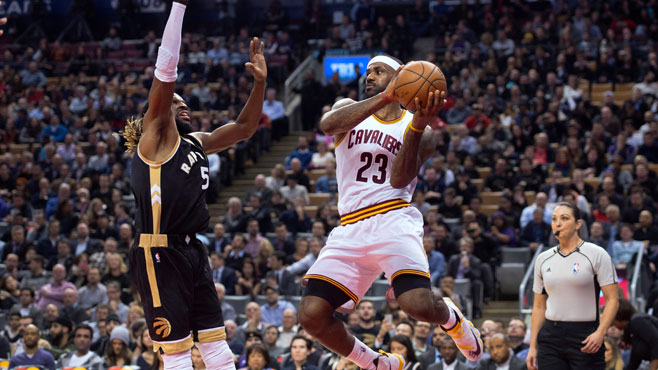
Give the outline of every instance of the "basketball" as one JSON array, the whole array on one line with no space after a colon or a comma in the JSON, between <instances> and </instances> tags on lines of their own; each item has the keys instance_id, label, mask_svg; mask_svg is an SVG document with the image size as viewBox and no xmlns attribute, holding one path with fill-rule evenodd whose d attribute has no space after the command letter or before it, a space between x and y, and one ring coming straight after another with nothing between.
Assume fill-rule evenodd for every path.
<instances>
[{"instance_id":1,"label":"basketball","mask_svg":"<svg viewBox=\"0 0 658 370\"><path fill-rule=\"evenodd\" d=\"M407 64L399 73L395 84L395 88L394 92L400 103L405 109L409 106L413 107L414 98L418 97L423 107L427 104L429 93L436 90L443 91L447 91L447 83L444 74L435 64L425 61L415 61Z\"/></svg>"}]
</instances>

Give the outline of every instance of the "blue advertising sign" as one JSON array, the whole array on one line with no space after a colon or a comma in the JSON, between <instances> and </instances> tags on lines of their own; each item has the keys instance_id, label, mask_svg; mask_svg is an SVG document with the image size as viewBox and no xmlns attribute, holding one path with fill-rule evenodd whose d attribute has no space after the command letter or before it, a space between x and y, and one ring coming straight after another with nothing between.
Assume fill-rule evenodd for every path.
<instances>
[{"instance_id":1,"label":"blue advertising sign","mask_svg":"<svg viewBox=\"0 0 658 370\"><path fill-rule=\"evenodd\" d=\"M351 56L329 56L324 58L324 74L326 81L330 80L332 75L337 72L340 77L341 83L348 83L352 81L356 78L355 65L359 66L361 74L365 74L368 62L371 58L366 55L355 55Z\"/></svg>"}]
</instances>

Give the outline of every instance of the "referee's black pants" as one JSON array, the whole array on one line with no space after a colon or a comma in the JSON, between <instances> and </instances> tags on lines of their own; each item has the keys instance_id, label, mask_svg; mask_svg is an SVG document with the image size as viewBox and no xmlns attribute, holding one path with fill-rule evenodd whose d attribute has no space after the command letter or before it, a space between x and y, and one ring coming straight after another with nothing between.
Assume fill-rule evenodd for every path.
<instances>
[{"instance_id":1,"label":"referee's black pants","mask_svg":"<svg viewBox=\"0 0 658 370\"><path fill-rule=\"evenodd\" d=\"M538 333L538 347L537 364L539 370L592 370L605 369L605 346L602 344L598 352L593 354L581 352L581 348L585 345L581 342L595 331L599 325L594 321L590 322L563 322L546 320L544 325Z\"/></svg>"}]
</instances>

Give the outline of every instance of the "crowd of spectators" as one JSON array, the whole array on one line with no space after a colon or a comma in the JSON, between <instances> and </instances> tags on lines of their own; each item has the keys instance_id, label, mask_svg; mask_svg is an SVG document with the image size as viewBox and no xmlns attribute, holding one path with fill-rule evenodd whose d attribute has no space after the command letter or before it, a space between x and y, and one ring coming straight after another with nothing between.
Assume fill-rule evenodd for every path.
<instances>
[{"instance_id":1,"label":"crowd of spectators","mask_svg":"<svg viewBox=\"0 0 658 370\"><path fill-rule=\"evenodd\" d=\"M585 216L582 237L607 249L624 278L636 252L646 253L644 297L657 314L655 288L658 236L655 214L658 196L658 101L658 63L655 46L658 28L651 1L552 3L548 9L533 8L523 3L429 7L424 1L393 17L379 15L376 5L359 1L339 25L319 31L328 22L318 0L309 3L304 27L314 31L323 50L382 50L407 60L415 37L436 36L435 49L423 57L438 64L449 79L448 103L432 125L439 138L436 153L422 168L412 202L425 217L425 245L433 284L463 307L472 298L475 318L482 315L482 303L497 299L496 272L500 267L502 248L530 249L556 244L550 230L552 207L559 201L573 202ZM122 41L114 30L101 42L73 46L42 40L39 45L3 48L0 87L0 203L3 274L0 284L0 305L6 325L0 339L0 357L11 357L13 366L37 359L47 368L83 365L90 369L136 364L142 369L159 368L162 363L152 347L139 299L130 285L126 258L135 234L129 182L130 160L116 134L126 118L140 113L153 77L152 62L158 45L154 31L137 43ZM285 162L258 176L244 198L231 198L220 221L198 237L206 244L219 298L222 302L228 339L239 368L354 369L354 365L324 349L296 324L300 277L311 266L340 217L336 213L337 187L332 139L315 130L318 119L338 97L358 96L355 83L344 85L334 78L324 86L310 75L301 90L304 101L302 126L309 129ZM527 348L527 325L517 318L505 323L485 320L480 326L488 350L481 362L466 364L453 343L439 327L411 319L393 303L374 304L366 299L344 321L368 345L402 354L412 368L439 370L460 361L458 366L488 368L494 364L517 364ZM193 112L193 128L206 132L237 117L251 87L242 67L250 30L244 28L214 39L185 33L177 86ZM210 158L215 192L209 192L209 201L216 199L219 183L226 184L267 149L271 140L288 134L284 107L269 90L261 128L257 137ZM285 10L273 6L263 38L274 72L272 87L299 61L296 46L284 26ZM614 362L629 360L623 335L611 328L606 345ZM454 291L454 279L471 279L475 294L468 298ZM629 100L616 100L616 85L633 84ZM592 86L609 82L612 87L599 97ZM195 368L204 368L198 351L192 351ZM113 63L121 58L135 58L127 63Z\"/></svg>"}]
</instances>

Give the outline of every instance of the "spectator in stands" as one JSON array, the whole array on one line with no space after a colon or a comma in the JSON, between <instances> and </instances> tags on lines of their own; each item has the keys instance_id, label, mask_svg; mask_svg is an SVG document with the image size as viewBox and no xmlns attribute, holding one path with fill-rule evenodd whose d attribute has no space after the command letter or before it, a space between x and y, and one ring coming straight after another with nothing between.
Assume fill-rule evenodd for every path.
<instances>
[{"instance_id":1,"label":"spectator in stands","mask_svg":"<svg viewBox=\"0 0 658 370\"><path fill-rule=\"evenodd\" d=\"M500 368L502 366L506 366L510 370L521 370L526 369L526 364L522 359L515 356L516 352L510 352L511 346L509 337L500 333L496 333L491 336L489 343L488 351L492 356L488 359L481 360L477 370L492 370Z\"/></svg>"},{"instance_id":2,"label":"spectator in stands","mask_svg":"<svg viewBox=\"0 0 658 370\"><path fill-rule=\"evenodd\" d=\"M64 305L61 309L61 315L66 317L75 323L76 325L88 320L88 315L86 312L86 310L79 306L78 301L77 293L76 289L70 288L65 290L64 295Z\"/></svg>"},{"instance_id":3,"label":"spectator in stands","mask_svg":"<svg viewBox=\"0 0 658 370\"><path fill-rule=\"evenodd\" d=\"M259 333L259 334L263 332L268 325L262 321L262 313L259 304L253 301L247 304L245 311L246 320L240 327L241 331L245 334L245 339L248 339L248 332L253 331ZM262 336L260 339L262 340Z\"/></svg>"},{"instance_id":4,"label":"spectator in stands","mask_svg":"<svg viewBox=\"0 0 658 370\"><path fill-rule=\"evenodd\" d=\"M107 285L107 302L111 308L113 313L114 313L119 317L122 322L126 322L128 318L129 307L121 301L121 289L119 283L115 281L110 281Z\"/></svg>"},{"instance_id":5,"label":"spectator in stands","mask_svg":"<svg viewBox=\"0 0 658 370\"><path fill-rule=\"evenodd\" d=\"M500 211L495 211L492 216L492 224L490 230L492 239L499 248L504 246L511 247L517 247L517 240L515 232L513 227L509 225L504 213Z\"/></svg>"},{"instance_id":6,"label":"spectator in stands","mask_svg":"<svg viewBox=\"0 0 658 370\"><path fill-rule=\"evenodd\" d=\"M47 259L51 259L57 256L58 252L58 248L57 244L59 240L64 239L60 234L60 223L57 219L52 219L48 224L48 232L46 237L38 241L37 253Z\"/></svg>"},{"instance_id":7,"label":"spectator in stands","mask_svg":"<svg viewBox=\"0 0 658 370\"><path fill-rule=\"evenodd\" d=\"M64 354L71 352L74 348L73 346L71 333L73 329L73 323L65 317L59 317L50 325L49 341L52 347L48 350L53 356L56 361Z\"/></svg>"},{"instance_id":8,"label":"spectator in stands","mask_svg":"<svg viewBox=\"0 0 658 370\"><path fill-rule=\"evenodd\" d=\"M302 275L310 268L317 258L323 246L322 241L316 238L312 238L309 242L310 253L298 261L288 266L287 270L296 276Z\"/></svg>"},{"instance_id":9,"label":"spectator in stands","mask_svg":"<svg viewBox=\"0 0 658 370\"><path fill-rule=\"evenodd\" d=\"M277 286L266 285L264 290L266 301L267 302L260 307L263 322L272 325L278 326L282 325L282 317L284 310L291 309L295 310L294 306L289 302L284 300L279 300L279 287Z\"/></svg>"},{"instance_id":10,"label":"spectator in stands","mask_svg":"<svg viewBox=\"0 0 658 370\"><path fill-rule=\"evenodd\" d=\"M122 367L131 363L132 354L129 348L130 340L129 333L127 329L121 326L113 328L110 335L110 344L106 347L104 367L110 367L117 366Z\"/></svg>"},{"instance_id":11,"label":"spectator in stands","mask_svg":"<svg viewBox=\"0 0 658 370\"><path fill-rule=\"evenodd\" d=\"M276 100L276 90L273 88L269 88L266 93L265 100L263 104L263 113L267 115L270 120L272 129L272 138L277 141L288 134L288 120L285 114L285 109L281 101Z\"/></svg>"},{"instance_id":12,"label":"spectator in stands","mask_svg":"<svg viewBox=\"0 0 658 370\"><path fill-rule=\"evenodd\" d=\"M418 357L428 350L429 346L428 341L431 331L431 325L429 322L417 321L414 327L413 339L410 341L414 344L412 348L415 353L414 357ZM391 341L391 347L394 340L393 338Z\"/></svg>"},{"instance_id":13,"label":"spectator in stands","mask_svg":"<svg viewBox=\"0 0 658 370\"><path fill-rule=\"evenodd\" d=\"M3 257L5 258L11 253L16 254L19 258L19 262L32 262L30 261L26 261L26 254L27 250L31 245L25 241L25 231L22 225L18 225L11 226L10 239L5 245L3 251ZM43 258L41 258L41 259L43 263ZM46 283L44 282L42 285Z\"/></svg>"},{"instance_id":14,"label":"spectator in stands","mask_svg":"<svg viewBox=\"0 0 658 370\"><path fill-rule=\"evenodd\" d=\"M50 353L43 349L39 348L39 343L40 337L39 330L36 326L31 324L26 327L23 336L23 349L24 351L12 357L9 362L9 368L14 368L19 366L34 365L42 366L47 369L51 370L55 370L55 364L53 356Z\"/></svg>"},{"instance_id":15,"label":"spectator in stands","mask_svg":"<svg viewBox=\"0 0 658 370\"><path fill-rule=\"evenodd\" d=\"M648 241L648 244L652 246L658 245L658 227L653 224L653 216L651 212L647 210L640 211L639 220L639 227L635 231L633 238L634 240L643 241Z\"/></svg>"},{"instance_id":16,"label":"spectator in stands","mask_svg":"<svg viewBox=\"0 0 658 370\"><path fill-rule=\"evenodd\" d=\"M258 295L260 292L260 283L256 276L256 270L255 263L250 260L251 259L246 259L242 264L242 268L236 272L238 278L235 287L235 295Z\"/></svg>"},{"instance_id":17,"label":"spectator in stands","mask_svg":"<svg viewBox=\"0 0 658 370\"><path fill-rule=\"evenodd\" d=\"M226 257L226 266L230 267L236 271L240 271L242 269L243 261L247 255L244 249L246 241L244 235L240 233L236 233L233 238L231 245L226 247L224 253Z\"/></svg>"},{"instance_id":18,"label":"spectator in stands","mask_svg":"<svg viewBox=\"0 0 658 370\"><path fill-rule=\"evenodd\" d=\"M297 291L297 287L295 283L295 277L291 272L284 268L284 264L286 257L285 253L283 251L277 250L268 258L268 266L270 269L266 276L266 280L269 279L276 281L279 288L280 293L287 296L296 295Z\"/></svg>"},{"instance_id":19,"label":"spectator in stands","mask_svg":"<svg viewBox=\"0 0 658 370\"><path fill-rule=\"evenodd\" d=\"M112 344L110 340L110 334L113 332L114 328L119 327L121 324L117 315L115 314L109 314L105 321L106 321L104 335L100 336L98 340L92 344L91 349L96 353L104 357L107 351L107 349L112 347Z\"/></svg>"},{"instance_id":20,"label":"spectator in stands","mask_svg":"<svg viewBox=\"0 0 658 370\"><path fill-rule=\"evenodd\" d=\"M311 189L310 184L310 180L303 167L301 160L298 158L292 158L290 161L290 169L294 175L298 175L298 184L305 187L307 190Z\"/></svg>"},{"instance_id":21,"label":"spectator in stands","mask_svg":"<svg viewBox=\"0 0 658 370\"><path fill-rule=\"evenodd\" d=\"M469 237L463 237L459 242L461 255L453 255L448 262L447 273L450 276L455 279L462 279L466 278L471 281L472 293L475 316L481 315L479 304L480 287L483 283L482 282L481 260L473 254L474 244L473 240Z\"/></svg>"},{"instance_id":22,"label":"spectator in stands","mask_svg":"<svg viewBox=\"0 0 658 370\"><path fill-rule=\"evenodd\" d=\"M279 221L285 224L288 230L295 234L302 232L309 232L311 229L311 219L305 212L304 208L309 202L300 196L296 198L288 209L280 214ZM295 186L295 188L304 188L300 186Z\"/></svg>"},{"instance_id":23,"label":"spectator in stands","mask_svg":"<svg viewBox=\"0 0 658 370\"><path fill-rule=\"evenodd\" d=\"M296 334L298 329L297 320L297 312L293 309L287 309L283 311L282 318L282 324L279 328L279 337L277 343L278 347L288 348L292 340Z\"/></svg>"},{"instance_id":24,"label":"spectator in stands","mask_svg":"<svg viewBox=\"0 0 658 370\"><path fill-rule=\"evenodd\" d=\"M43 269L43 258L37 254L31 258L29 266L30 270L27 274L25 274L21 281L20 289L28 288L33 291L41 289L41 287L47 284L50 279L50 274Z\"/></svg>"},{"instance_id":25,"label":"spectator in stands","mask_svg":"<svg viewBox=\"0 0 658 370\"><path fill-rule=\"evenodd\" d=\"M434 238L430 235L425 235L423 238L423 245L429 262L431 279L433 285L436 285L445 272L446 268L446 262L445 258L442 253L436 250Z\"/></svg>"},{"instance_id":26,"label":"spectator in stands","mask_svg":"<svg viewBox=\"0 0 658 370\"><path fill-rule=\"evenodd\" d=\"M2 332L2 336L6 339L12 344L17 342L21 338L22 332L21 334L20 320L22 316L20 312L13 310L9 310L8 318L7 321L8 321Z\"/></svg>"},{"instance_id":27,"label":"spectator in stands","mask_svg":"<svg viewBox=\"0 0 658 370\"><path fill-rule=\"evenodd\" d=\"M432 205L437 205L441 203L442 195L446 188L445 174L439 175L434 167L426 167L424 173L423 178L417 183L416 189L420 190L424 195L425 200ZM441 160L437 157L435 157L432 162Z\"/></svg>"},{"instance_id":28,"label":"spectator in stands","mask_svg":"<svg viewBox=\"0 0 658 370\"><path fill-rule=\"evenodd\" d=\"M22 317L31 316L34 320L35 324L40 325L43 319L43 314L41 309L36 305L35 300L35 293L30 287L25 287L20 289L19 302L12 307L10 311L14 312L15 311L20 313Z\"/></svg>"},{"instance_id":29,"label":"spectator in stands","mask_svg":"<svg viewBox=\"0 0 658 370\"><path fill-rule=\"evenodd\" d=\"M605 248L608 246L608 241L605 236L603 225L599 222L593 222L590 228L590 235L589 242L593 243L597 245L602 246Z\"/></svg>"},{"instance_id":30,"label":"spectator in stands","mask_svg":"<svg viewBox=\"0 0 658 370\"><path fill-rule=\"evenodd\" d=\"M633 231L633 226L627 223L625 223L620 225L620 232L621 240L615 241L612 244L611 256L613 264L619 269L623 270L637 252L641 251L644 246L642 242L633 239L634 232Z\"/></svg>"},{"instance_id":31,"label":"spectator in stands","mask_svg":"<svg viewBox=\"0 0 658 370\"><path fill-rule=\"evenodd\" d=\"M287 349L282 347L277 346L277 342L279 337L279 331L277 326L271 325L267 327L267 328L264 334L264 338L263 343L267 349L270 357L276 359L287 351ZM250 357L248 354L247 356L248 362ZM255 346L251 348L256 348Z\"/></svg>"},{"instance_id":32,"label":"spectator in stands","mask_svg":"<svg viewBox=\"0 0 658 370\"><path fill-rule=\"evenodd\" d=\"M39 70L37 61L30 61L26 69L23 70L19 73L22 84L25 87L35 86L44 87L47 81L44 73Z\"/></svg>"},{"instance_id":33,"label":"spectator in stands","mask_svg":"<svg viewBox=\"0 0 658 370\"><path fill-rule=\"evenodd\" d=\"M246 237L245 252L252 256L255 259L257 255L260 242L266 239L259 233L259 223L257 219L252 219L247 220L247 234L244 236Z\"/></svg>"},{"instance_id":34,"label":"spectator in stands","mask_svg":"<svg viewBox=\"0 0 658 370\"><path fill-rule=\"evenodd\" d=\"M276 251L281 251L285 253L285 255L290 255L295 252L295 247L294 242L288 232L286 224L279 222L274 225L275 239L273 241L273 245Z\"/></svg>"},{"instance_id":35,"label":"spectator in stands","mask_svg":"<svg viewBox=\"0 0 658 370\"><path fill-rule=\"evenodd\" d=\"M320 169L325 168L331 164L335 164L335 158L332 152L328 151L328 147L326 141L320 140L317 144L317 152L313 153L312 159L309 167L315 169Z\"/></svg>"},{"instance_id":36,"label":"spectator in stands","mask_svg":"<svg viewBox=\"0 0 658 370\"><path fill-rule=\"evenodd\" d=\"M622 219L626 222L633 224L637 224L639 221L639 216L642 210L647 209L653 212L653 207L649 205L652 202L645 202L644 191L640 186L632 186L630 192L630 198L628 203L624 207L622 215Z\"/></svg>"},{"instance_id":37,"label":"spectator in stands","mask_svg":"<svg viewBox=\"0 0 658 370\"><path fill-rule=\"evenodd\" d=\"M449 369L460 370L466 370L470 367L465 363L457 359L458 349L452 338L446 335L441 338L438 346L439 352L441 356L441 360L429 366L428 370L445 370Z\"/></svg>"},{"instance_id":38,"label":"spectator in stands","mask_svg":"<svg viewBox=\"0 0 658 370\"><path fill-rule=\"evenodd\" d=\"M96 267L90 267L87 276L87 283L78 290L78 305L85 310L91 309L101 303L107 303L107 299L108 299L106 286L100 283L101 277L100 269Z\"/></svg>"},{"instance_id":39,"label":"spectator in stands","mask_svg":"<svg viewBox=\"0 0 658 370\"><path fill-rule=\"evenodd\" d=\"M285 185L286 178L285 173L285 168L282 164L278 164L273 167L270 172L270 176L266 177L266 186L274 192L279 191L281 187Z\"/></svg>"},{"instance_id":40,"label":"spectator in stands","mask_svg":"<svg viewBox=\"0 0 658 370\"><path fill-rule=\"evenodd\" d=\"M508 342L509 347L511 348L515 355L524 350L530 347L528 344L524 342L525 337L527 328L525 322L518 318L512 318L509 323L507 332Z\"/></svg>"},{"instance_id":41,"label":"spectator in stands","mask_svg":"<svg viewBox=\"0 0 658 370\"><path fill-rule=\"evenodd\" d=\"M508 172L507 161L501 158L499 158L496 162L493 173L487 177L484 183L484 191L502 191L506 189L510 189L512 186L512 178Z\"/></svg>"},{"instance_id":42,"label":"spectator in stands","mask_svg":"<svg viewBox=\"0 0 658 370\"><path fill-rule=\"evenodd\" d=\"M225 247L230 244L230 239L225 234L225 228L224 224L220 223L216 223L213 229L214 236L209 240L209 246L208 248L210 253L215 252L219 254L223 254Z\"/></svg>"},{"instance_id":43,"label":"spectator in stands","mask_svg":"<svg viewBox=\"0 0 658 370\"><path fill-rule=\"evenodd\" d=\"M36 302L36 306L43 310L49 304L55 304L59 309L63 304L64 291L68 288L76 288L73 284L65 280L67 273L66 268L62 265L58 265L53 266L52 277L52 281L40 288L35 301Z\"/></svg>"},{"instance_id":44,"label":"spectator in stands","mask_svg":"<svg viewBox=\"0 0 658 370\"><path fill-rule=\"evenodd\" d=\"M463 96L458 96L453 107L449 109L447 113L446 120L448 124L463 124L472 112L470 107L466 105L466 101Z\"/></svg>"},{"instance_id":45,"label":"spectator in stands","mask_svg":"<svg viewBox=\"0 0 658 370\"><path fill-rule=\"evenodd\" d=\"M552 215L550 210L546 209L548 199L547 194L543 192L538 192L535 197L535 202L523 209L520 219L520 224L521 228L525 228L534 218L534 214L535 210L539 208L544 210L543 221L549 225Z\"/></svg>"},{"instance_id":46,"label":"spectator in stands","mask_svg":"<svg viewBox=\"0 0 658 370\"><path fill-rule=\"evenodd\" d=\"M100 370L103 363L103 359L95 353L90 350L93 334L93 329L89 326L84 324L77 327L73 332L73 342L75 350L61 356L57 362L57 368L66 368L83 367L89 370Z\"/></svg>"},{"instance_id":47,"label":"spectator in stands","mask_svg":"<svg viewBox=\"0 0 658 370\"><path fill-rule=\"evenodd\" d=\"M264 233L268 233L273 231L270 208L262 202L261 196L257 193L253 193L250 197L249 205L252 209L248 216L249 220L247 224L247 233L251 233L249 227L251 220L255 220L259 231Z\"/></svg>"},{"instance_id":48,"label":"spectator in stands","mask_svg":"<svg viewBox=\"0 0 658 370\"><path fill-rule=\"evenodd\" d=\"M122 41L118 34L116 27L110 27L108 34L101 44L104 49L111 50L115 51L120 50Z\"/></svg>"},{"instance_id":49,"label":"spectator in stands","mask_svg":"<svg viewBox=\"0 0 658 370\"><path fill-rule=\"evenodd\" d=\"M227 202L227 211L224 217L222 222L224 225L226 230L229 234L233 234L237 232L244 232L246 229L246 215L242 207L242 204L239 198L235 197L231 197Z\"/></svg>"},{"instance_id":50,"label":"spectator in stands","mask_svg":"<svg viewBox=\"0 0 658 370\"><path fill-rule=\"evenodd\" d=\"M266 177L262 174L258 174L254 180L254 189L248 191L246 198L247 203L250 199L251 195L259 195L261 199L261 203L268 207L271 202L271 199L273 192L271 188L267 185L267 181Z\"/></svg>"},{"instance_id":51,"label":"spectator in stands","mask_svg":"<svg viewBox=\"0 0 658 370\"><path fill-rule=\"evenodd\" d=\"M228 320L236 320L237 315L233 306L225 301L224 300L226 289L224 285L216 282L215 284L215 289L219 299L222 310L222 315L225 321Z\"/></svg>"},{"instance_id":52,"label":"spectator in stands","mask_svg":"<svg viewBox=\"0 0 658 370\"><path fill-rule=\"evenodd\" d=\"M532 213L532 221L527 224L523 229L521 236L521 246L528 246L533 253L540 245L546 245L548 241L551 228L544 220L544 216L545 212L543 208L537 206Z\"/></svg>"},{"instance_id":53,"label":"spectator in stands","mask_svg":"<svg viewBox=\"0 0 658 370\"><path fill-rule=\"evenodd\" d=\"M315 186L315 193L327 193L331 195L332 202L338 192L338 187L336 175L336 163L332 160L328 160L323 167L325 168L325 174L317 179ZM318 145L320 148L324 145L322 141Z\"/></svg>"},{"instance_id":54,"label":"spectator in stands","mask_svg":"<svg viewBox=\"0 0 658 370\"><path fill-rule=\"evenodd\" d=\"M368 300L361 300L358 305L357 309L358 319L358 324L350 327L350 331L360 340L366 345L374 349L374 341L380 329L380 325L375 322L376 316L376 312L373 303ZM293 344L294 346L295 339L293 339Z\"/></svg>"},{"instance_id":55,"label":"spectator in stands","mask_svg":"<svg viewBox=\"0 0 658 370\"><path fill-rule=\"evenodd\" d=\"M298 141L298 147L294 150L291 153L288 157L287 164L287 169L292 169L291 161L295 158L300 159L302 170L305 170L309 165L311 163L313 152L310 150L308 141L305 136L299 136Z\"/></svg>"}]
</instances>

